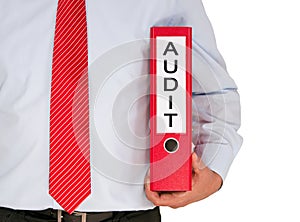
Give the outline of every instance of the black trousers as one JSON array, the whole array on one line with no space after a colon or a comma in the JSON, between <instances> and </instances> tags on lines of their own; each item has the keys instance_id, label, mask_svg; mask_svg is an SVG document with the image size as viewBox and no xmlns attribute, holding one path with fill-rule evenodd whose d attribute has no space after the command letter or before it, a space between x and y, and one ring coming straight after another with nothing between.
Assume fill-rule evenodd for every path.
<instances>
[{"instance_id":1,"label":"black trousers","mask_svg":"<svg viewBox=\"0 0 300 222\"><path fill-rule=\"evenodd\" d=\"M140 211L126 211L118 212L96 213L87 213L87 222L161 222L161 217L160 212L158 207L150 210ZM0 207L0 222L57 222L57 211L55 210L49 209L41 211L13 210L14 209L2 208ZM69 215L63 212L62 222L81 222L81 216L75 215Z\"/></svg>"}]
</instances>

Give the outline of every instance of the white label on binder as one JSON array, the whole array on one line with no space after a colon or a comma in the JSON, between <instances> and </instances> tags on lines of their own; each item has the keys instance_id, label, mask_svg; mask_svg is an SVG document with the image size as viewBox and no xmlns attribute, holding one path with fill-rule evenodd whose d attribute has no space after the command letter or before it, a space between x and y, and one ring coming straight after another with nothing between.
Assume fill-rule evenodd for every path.
<instances>
[{"instance_id":1,"label":"white label on binder","mask_svg":"<svg viewBox=\"0 0 300 222\"><path fill-rule=\"evenodd\" d=\"M186 133L186 36L180 37L167 36L165 37L157 37L156 46L156 66L157 70L156 83L156 94L157 108L156 112L157 120L157 133Z\"/></svg>"}]
</instances>

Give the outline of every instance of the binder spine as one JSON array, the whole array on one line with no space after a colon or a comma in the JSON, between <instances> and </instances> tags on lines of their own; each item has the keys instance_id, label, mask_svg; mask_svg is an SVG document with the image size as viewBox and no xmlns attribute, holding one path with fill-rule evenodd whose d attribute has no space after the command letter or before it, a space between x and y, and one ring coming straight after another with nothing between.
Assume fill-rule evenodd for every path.
<instances>
[{"instance_id":1,"label":"binder spine","mask_svg":"<svg viewBox=\"0 0 300 222\"><path fill-rule=\"evenodd\" d=\"M192 169L191 165L192 123L192 45L192 29L189 27L151 27L151 48L150 71L150 127L151 131L150 136L150 189L154 191L186 191L191 190L191 179Z\"/></svg>"}]
</instances>

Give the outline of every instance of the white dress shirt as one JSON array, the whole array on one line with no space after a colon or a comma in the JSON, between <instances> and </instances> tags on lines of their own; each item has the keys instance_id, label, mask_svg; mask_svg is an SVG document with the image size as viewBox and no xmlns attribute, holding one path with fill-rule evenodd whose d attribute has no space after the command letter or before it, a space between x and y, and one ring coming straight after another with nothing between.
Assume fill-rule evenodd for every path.
<instances>
[{"instance_id":1,"label":"white dress shirt","mask_svg":"<svg viewBox=\"0 0 300 222\"><path fill-rule=\"evenodd\" d=\"M143 190L144 178L149 166L148 90L149 86L148 74L149 32L151 26L191 26L193 30L193 142L196 146L196 150L208 167L225 178L231 164L241 145L242 139L237 133L240 123L240 113L239 98L236 85L227 73L224 61L217 50L213 32L200 0L129 0L121 1L87 0L87 13L89 60L91 130L91 156L92 194L79 206L78 211L105 211L149 209L154 207L146 198ZM61 209L48 193L49 147L49 115L52 59L57 1L49 0L0 0L0 206L9 208L38 210L48 208Z\"/></svg>"}]
</instances>

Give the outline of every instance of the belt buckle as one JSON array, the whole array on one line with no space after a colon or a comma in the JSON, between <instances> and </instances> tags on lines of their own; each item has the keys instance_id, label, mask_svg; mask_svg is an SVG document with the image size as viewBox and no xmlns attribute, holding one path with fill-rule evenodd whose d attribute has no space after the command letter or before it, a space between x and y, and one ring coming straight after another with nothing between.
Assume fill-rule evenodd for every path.
<instances>
[{"instance_id":1,"label":"belt buckle","mask_svg":"<svg viewBox=\"0 0 300 222\"><path fill-rule=\"evenodd\" d=\"M62 210L57 210L57 222L62 222L62 218L63 218L62 214Z\"/></svg>"},{"instance_id":2,"label":"belt buckle","mask_svg":"<svg viewBox=\"0 0 300 222\"><path fill-rule=\"evenodd\" d=\"M81 218L81 222L86 222L87 215L86 213L78 212L75 211L73 214L75 216L80 216ZM62 218L63 218L62 214L62 210L58 210L57 213L57 222L62 222Z\"/></svg>"},{"instance_id":3,"label":"belt buckle","mask_svg":"<svg viewBox=\"0 0 300 222\"><path fill-rule=\"evenodd\" d=\"M75 211L73 214L75 216L80 216L81 218L81 222L86 222L87 214L88 213L78 212Z\"/></svg>"}]
</instances>

